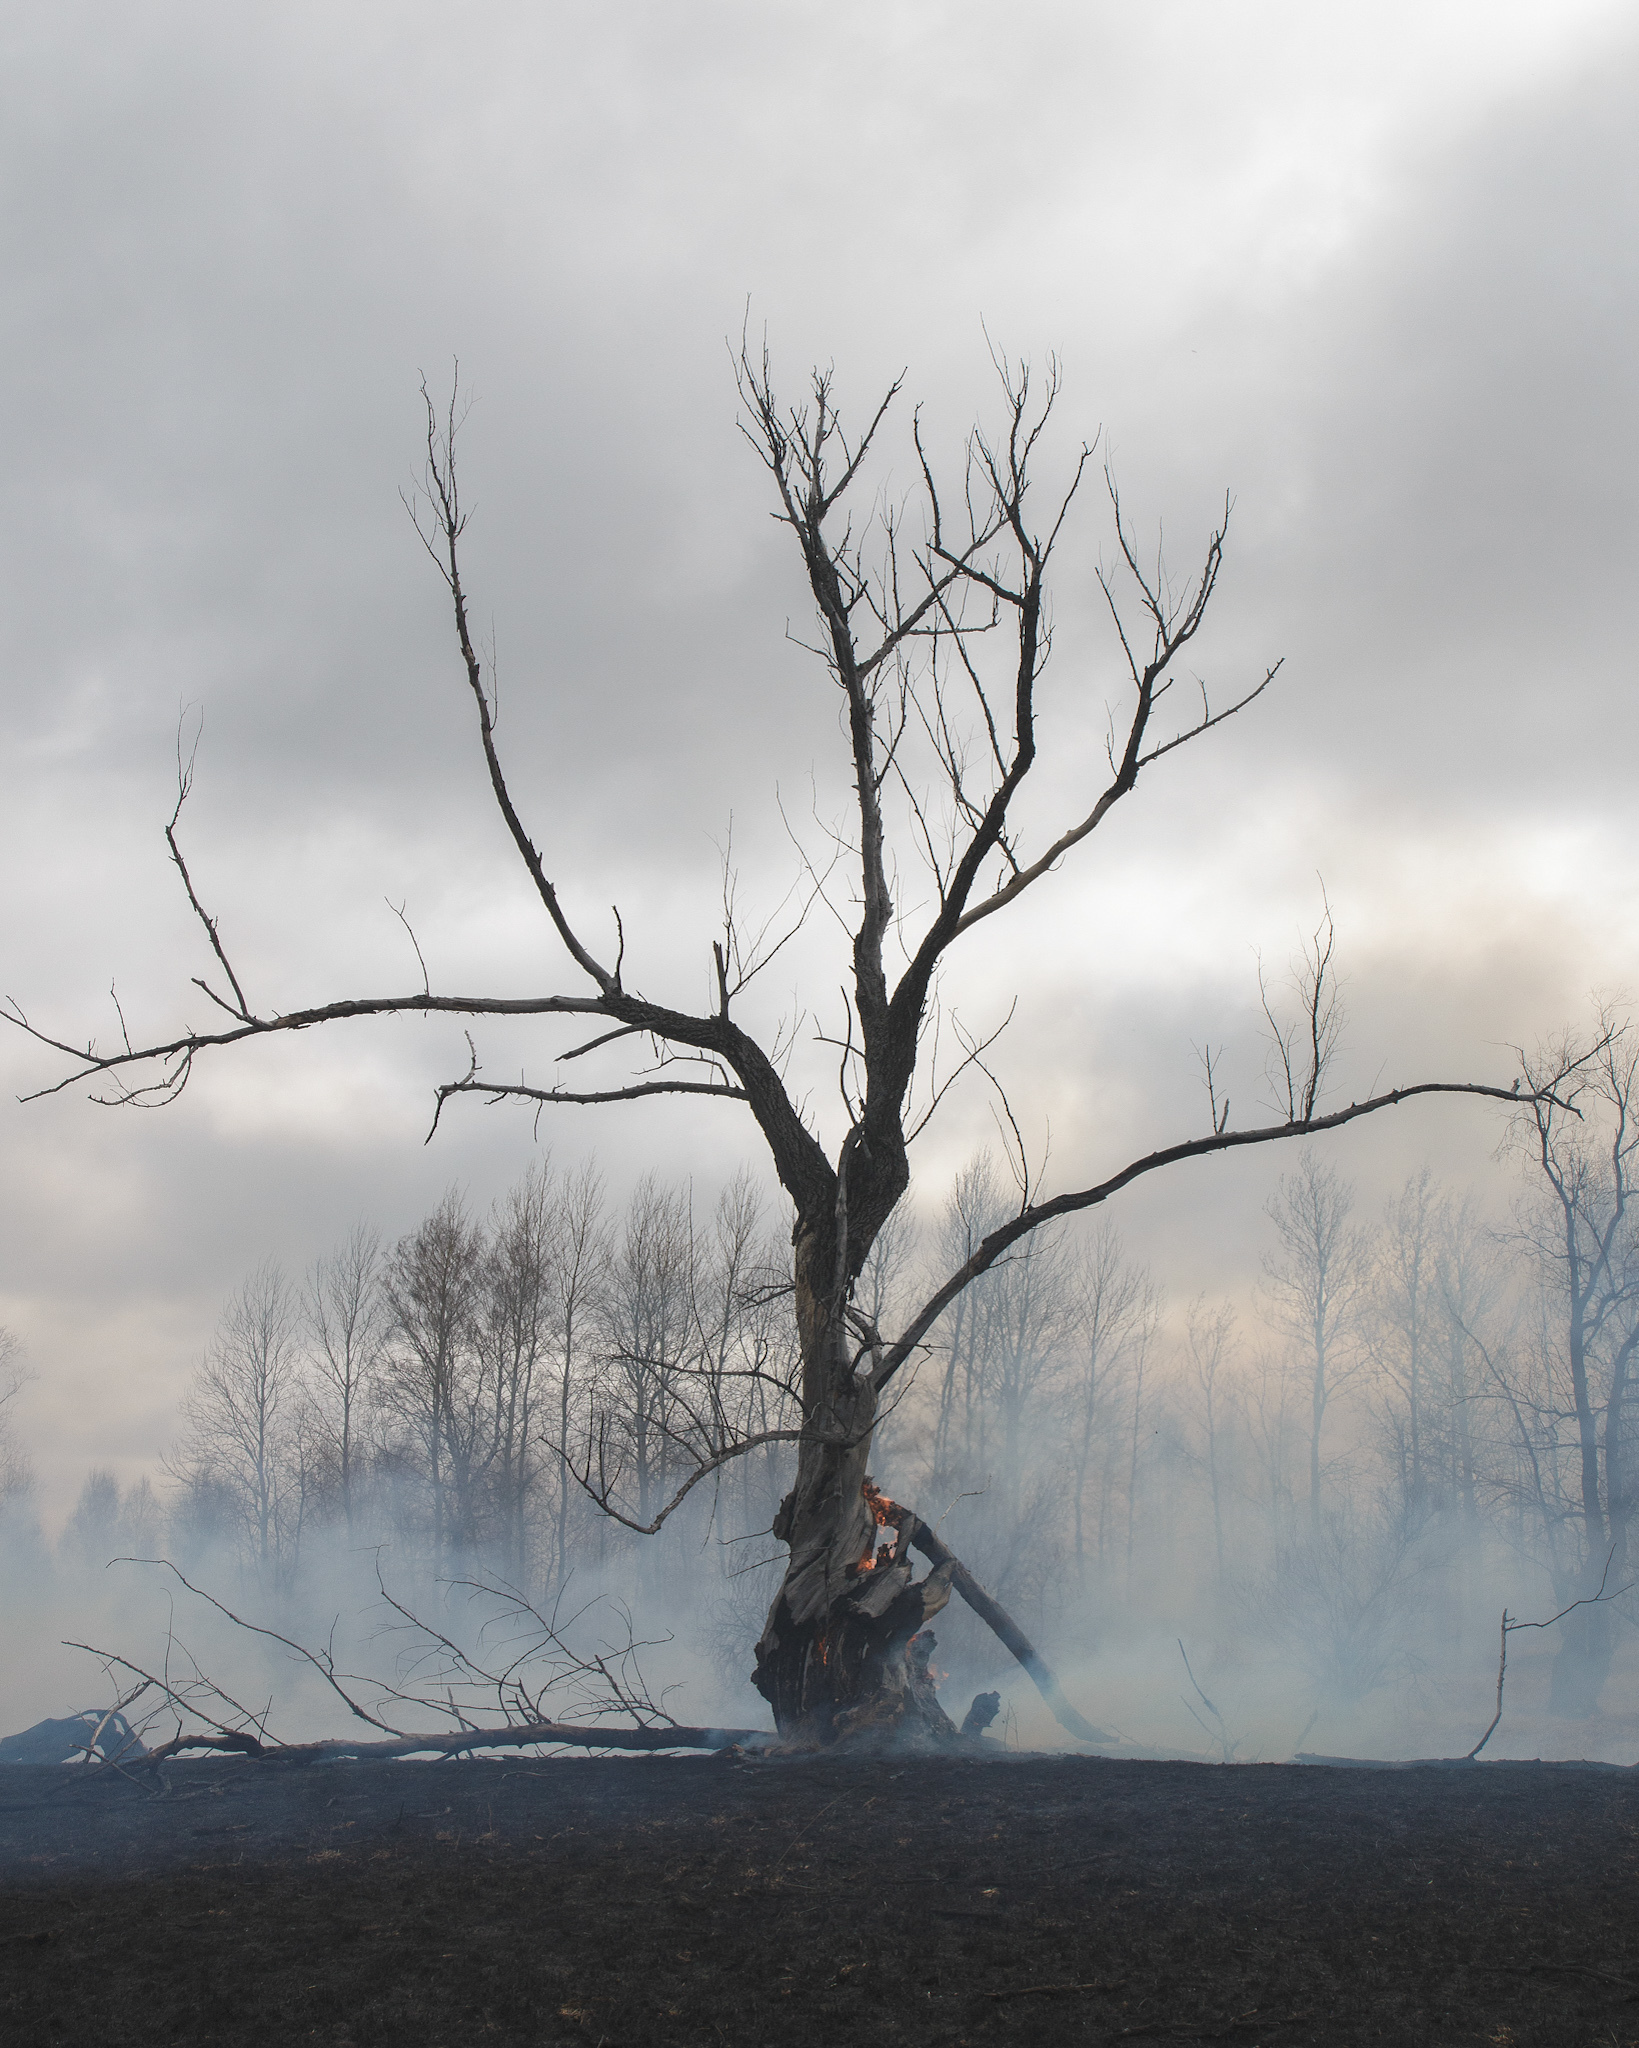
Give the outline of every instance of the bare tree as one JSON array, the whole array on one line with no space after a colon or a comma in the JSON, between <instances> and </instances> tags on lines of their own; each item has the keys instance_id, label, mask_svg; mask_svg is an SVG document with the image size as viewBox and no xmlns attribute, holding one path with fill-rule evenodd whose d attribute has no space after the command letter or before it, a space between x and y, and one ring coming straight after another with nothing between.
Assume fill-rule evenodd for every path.
<instances>
[{"instance_id":1,"label":"bare tree","mask_svg":"<svg viewBox=\"0 0 1639 2048\"><path fill-rule=\"evenodd\" d=\"M15 1423L15 1403L30 1376L22 1361L22 1347L12 1332L0 1327L0 1512L25 1500L32 1492L34 1483L32 1465L27 1452L18 1439Z\"/></svg>"},{"instance_id":2,"label":"bare tree","mask_svg":"<svg viewBox=\"0 0 1639 2048\"><path fill-rule=\"evenodd\" d=\"M1292 1357L1284 1347L1264 1348L1257 1353L1242 1385L1241 1404L1247 1435L1260 1476L1268 1514L1270 1535L1277 1541L1289 1540L1295 1509L1293 1471L1302 1439L1298 1416L1302 1389L1297 1388Z\"/></svg>"},{"instance_id":3,"label":"bare tree","mask_svg":"<svg viewBox=\"0 0 1639 2048\"><path fill-rule=\"evenodd\" d=\"M479 1340L485 1351L492 1406L491 1496L498 1550L515 1584L525 1583L529 1562L528 1510L538 1474L537 1380L543 1379L552 1354L554 1330L553 1302L559 1226L555 1191L548 1166L539 1163L498 1205L489 1250Z\"/></svg>"},{"instance_id":4,"label":"bare tree","mask_svg":"<svg viewBox=\"0 0 1639 2048\"><path fill-rule=\"evenodd\" d=\"M928 1481L936 1493L970 1496L960 1524L964 1546L976 1539L988 1582L1012 1594L1041 1569L1048 1526L1037 1497L1046 1478L1040 1451L1054 1444L1047 1422L1069 1364L1077 1311L1073 1249L1061 1230L1029 1237L1010 1257L995 1264L953 1303L934 1345L944 1351ZM993 1156L980 1153L957 1175L942 1223L937 1255L948 1265L1009 1215ZM1062 1461L1052 1455L1051 1490L1062 1492Z\"/></svg>"},{"instance_id":5,"label":"bare tree","mask_svg":"<svg viewBox=\"0 0 1639 2048\"><path fill-rule=\"evenodd\" d=\"M1159 1299L1146 1271L1126 1262L1118 1234L1106 1217L1081 1257L1075 1283L1074 1332L1071 1342L1072 1361L1064 1391L1072 1474L1073 1545L1078 1586L1085 1587L1087 1572L1087 1494L1096 1450L1110 1448L1117 1417L1116 1392L1129 1365L1144 1353L1156 1319ZM1110 1476L1106 1470L1100 1499L1098 1556L1103 1559Z\"/></svg>"},{"instance_id":6,"label":"bare tree","mask_svg":"<svg viewBox=\"0 0 1639 2048\"><path fill-rule=\"evenodd\" d=\"M1211 1310L1202 1297L1191 1306L1186 1323L1186 1349L1188 1372L1196 1400L1202 1443L1201 1462L1206 1474L1212 1515L1217 1586L1221 1594L1226 1578L1223 1449L1226 1419L1232 1409L1230 1374L1236 1347L1235 1312L1227 1302Z\"/></svg>"},{"instance_id":7,"label":"bare tree","mask_svg":"<svg viewBox=\"0 0 1639 2048\"><path fill-rule=\"evenodd\" d=\"M928 1475L934 1493L958 1502L948 1525L993 1591L1005 1597L1012 1612L1043 1611L1063 1576L1063 1528L1057 1509L1065 1493L1064 1447L1054 1426L1074 1360L1076 1303L1073 1246L1064 1228L1037 1233L985 1273L963 1298L963 1396L956 1431L946 1430L944 1464ZM989 1215L990 1226L1006 1217L1007 1205L997 1199Z\"/></svg>"},{"instance_id":8,"label":"bare tree","mask_svg":"<svg viewBox=\"0 0 1639 2048\"><path fill-rule=\"evenodd\" d=\"M431 1550L440 1561L479 1536L480 1486L495 1448L488 1424L491 1380L478 1338L487 1247L481 1230L471 1223L458 1190L451 1189L433 1215L398 1244L387 1263L384 1285L391 1321L382 1374L383 1398L408 1428L427 1480Z\"/></svg>"},{"instance_id":9,"label":"bare tree","mask_svg":"<svg viewBox=\"0 0 1639 2048\"><path fill-rule=\"evenodd\" d=\"M983 1461L983 1392L980 1350L983 1298L972 1288L962 1291L950 1305L945 1324L932 1459L933 1481L955 1476L957 1461L971 1459L976 1448ZM941 1272L970 1259L985 1235L1003 1219L991 1156L984 1152L971 1159L956 1175L940 1221L935 1251Z\"/></svg>"},{"instance_id":10,"label":"bare tree","mask_svg":"<svg viewBox=\"0 0 1639 2048\"><path fill-rule=\"evenodd\" d=\"M659 1513L681 1452L691 1469L699 1462L682 1447L693 1419L685 1407L684 1381L703 1363L696 1348L694 1232L687 1189L665 1190L653 1176L645 1176L631 1199L605 1302L604 1391L597 1428L600 1495L605 1501L622 1500L635 1523L647 1526Z\"/></svg>"},{"instance_id":11,"label":"bare tree","mask_svg":"<svg viewBox=\"0 0 1639 2048\"><path fill-rule=\"evenodd\" d=\"M1397 1454L1402 1510L1409 1525L1425 1513L1429 1498L1428 1453L1430 1385L1441 1328L1439 1229L1442 1201L1427 1167L1411 1178L1385 1210L1372 1283L1367 1342L1376 1373L1393 1391L1387 1425Z\"/></svg>"},{"instance_id":12,"label":"bare tree","mask_svg":"<svg viewBox=\"0 0 1639 2048\"><path fill-rule=\"evenodd\" d=\"M145 1474L123 1492L112 1469L100 1466L89 1473L58 1542L59 1556L83 1568L100 1571L117 1555L149 1555L162 1541L163 1512L150 1480Z\"/></svg>"},{"instance_id":13,"label":"bare tree","mask_svg":"<svg viewBox=\"0 0 1639 2048\"><path fill-rule=\"evenodd\" d=\"M1361 1362L1356 1340L1367 1297L1369 1246L1365 1235L1352 1222L1353 1190L1311 1151L1306 1151L1297 1170L1284 1178L1266 1209L1277 1233L1278 1249L1264 1261L1273 1318L1291 1340L1308 1386L1309 1510L1311 1532L1318 1535L1322 1508L1323 1439L1328 1409L1342 1386L1358 1371Z\"/></svg>"},{"instance_id":14,"label":"bare tree","mask_svg":"<svg viewBox=\"0 0 1639 2048\"><path fill-rule=\"evenodd\" d=\"M738 1524L745 1533L769 1526L783 1491L790 1446L772 1433L797 1419L799 1364L789 1314L790 1262L783 1245L768 1232L763 1199L744 1168L719 1197L711 1234L694 1256L694 1312L699 1361L677 1393L685 1432L681 1446L698 1461L713 1461L733 1445L755 1434L767 1438L756 1458L737 1459L714 1469L720 1493L727 1471L737 1471L740 1483ZM895 1274L894 1236L887 1232L861 1281L868 1295L885 1298Z\"/></svg>"},{"instance_id":15,"label":"bare tree","mask_svg":"<svg viewBox=\"0 0 1639 2048\"><path fill-rule=\"evenodd\" d=\"M232 1296L211 1347L184 1398L185 1433L169 1464L184 1487L204 1486L223 1501L248 1562L266 1583L285 1579L294 1567L305 1505L295 1430L298 1383L298 1304L281 1269L272 1261L260 1267Z\"/></svg>"},{"instance_id":16,"label":"bare tree","mask_svg":"<svg viewBox=\"0 0 1639 2048\"><path fill-rule=\"evenodd\" d=\"M359 1429L372 1376L378 1366L387 1323L387 1305L382 1290L380 1238L374 1229L360 1222L335 1252L318 1262L309 1276L303 1303L310 1355L320 1387L319 1410L333 1443L340 1508L350 1535L354 1528Z\"/></svg>"},{"instance_id":17,"label":"bare tree","mask_svg":"<svg viewBox=\"0 0 1639 2048\"><path fill-rule=\"evenodd\" d=\"M1536 1194L1519 1211L1519 1232L1537 1267L1543 1294L1542 1353L1553 1404L1569 1429L1579 1557L1560 1591L1578 1603L1567 1615L1554 1665L1553 1703L1561 1712L1593 1713L1612 1655L1610 1608L1592 1597L1591 1586L1607 1568L1625 1574L1633 1495L1629 1405L1639 1344L1639 1240L1635 1228L1635 1172L1639 1162L1639 1037L1628 1020L1602 1011L1590 1042L1557 1041L1524 1067L1529 1083L1572 1062L1575 1076L1552 1100L1534 1098L1520 1117L1518 1135L1536 1180Z\"/></svg>"},{"instance_id":18,"label":"bare tree","mask_svg":"<svg viewBox=\"0 0 1639 2048\"><path fill-rule=\"evenodd\" d=\"M92 1078L108 1101L167 1101L184 1086L196 1060L228 1046L344 1020L399 1014L562 1019L583 1027L564 1058L637 1054L652 1061L575 1086L489 1079L476 1060L438 1090L438 1110L461 1097L543 1104L624 1102L681 1095L743 1106L755 1123L794 1211L793 1299L803 1361L795 1479L773 1526L790 1555L758 1648L757 1682L785 1734L824 1743L847 1731L900 1724L937 1739L950 1725L908 1661L910 1641L956 1588L1009 1642L1068 1716L1049 1672L1013 1624L912 1511L873 1501L866 1489L874 1427L887 1390L968 1286L1043 1226L1099 1206L1144 1175L1211 1153L1316 1134L1426 1093L1511 1094L1484 1083L1427 1081L1322 1108L1332 988L1324 950L1296 1027L1275 1032L1286 1088L1271 1122L1234 1129L1213 1100L1212 1124L1054 1196L1039 1187L1019 1147L1017 1203L893 1331L875 1324L855 1297L859 1275L910 1182L910 1147L953 1077L937 1068L929 1025L941 963L1050 879L1156 767L1252 704L1272 683L1278 663L1218 700L1172 688L1203 627L1221 574L1228 514L1209 538L1198 574L1176 583L1162 558L1150 567L1110 481L1114 568L1097 576L1127 670L1102 769L1061 822L1041 830L1024 799L1045 744L1037 693L1051 647L1050 572L1091 455L1073 454L1058 494L1039 505L1034 479L1060 389L1055 365L1043 384L999 360L1001 426L969 437L964 474L942 486L915 416L909 439L918 504L883 501L871 469L900 389L897 381L856 434L840 418L830 372L816 374L802 404L781 404L766 359L742 345L737 364L746 435L768 472L776 517L791 535L817 616L816 652L839 704L853 806L830 869L850 875L845 993L836 1029L839 1129L824 1141L817 1107L787 1090L782 1039L765 1046L745 1026L741 998L780 944L741 927L731 899L709 956L714 1000L696 1011L641 993L617 921L606 945L552 875L514 800L497 746L494 704L473 637L459 551L466 523L452 454L457 415L428 409L422 534L449 591L460 658L493 795L545 919L562 948L570 985L539 994L358 993L279 1009L253 1002L185 861L176 832L193 769L184 764L168 844L215 961L214 1027L98 1050L11 1019L69 1062L55 1089ZM699 1464L685 1486L768 1440L756 1432ZM891 1566L875 1570L878 1527L897 1534ZM988 1073L985 1041L969 1036L963 1063ZM929 879L918 889L898 877L919 858ZM915 1580L913 1548L935 1567Z\"/></svg>"},{"instance_id":19,"label":"bare tree","mask_svg":"<svg viewBox=\"0 0 1639 2048\"><path fill-rule=\"evenodd\" d=\"M1139 1325L1132 1347L1132 1365L1130 1381L1130 1425L1127 1457L1125 1571L1126 1596L1129 1609L1135 1605L1135 1555L1141 1493L1141 1475L1157 1390L1148 1375L1150 1345L1156 1331L1153 1318Z\"/></svg>"},{"instance_id":20,"label":"bare tree","mask_svg":"<svg viewBox=\"0 0 1639 2048\"><path fill-rule=\"evenodd\" d=\"M1510 1293L1496 1235L1482 1221L1471 1195L1459 1201L1447 1197L1437 1217L1438 1345L1434 1357L1436 1442L1442 1502L1458 1504L1466 1524L1472 1528L1479 1521L1483 1446L1477 1436L1478 1421L1493 1404L1497 1390L1490 1364L1495 1350L1493 1318L1508 1311ZM1489 1332L1494 1340L1489 1351L1485 1339Z\"/></svg>"},{"instance_id":21,"label":"bare tree","mask_svg":"<svg viewBox=\"0 0 1639 2048\"><path fill-rule=\"evenodd\" d=\"M612 1251L603 1209L603 1186L595 1167L589 1162L563 1184L558 1200L556 1257L550 1275L554 1340L557 1360L555 1471L558 1488L554 1525L555 1545L555 1585L561 1590L568 1578L568 1539L573 1502L585 1497L573 1483L572 1425L582 1386L587 1328L596 1323L607 1284Z\"/></svg>"},{"instance_id":22,"label":"bare tree","mask_svg":"<svg viewBox=\"0 0 1639 2048\"><path fill-rule=\"evenodd\" d=\"M96 1467L87 1476L59 1539L59 1556L87 1570L103 1569L122 1549L120 1525L121 1496L117 1476L110 1467Z\"/></svg>"}]
</instances>

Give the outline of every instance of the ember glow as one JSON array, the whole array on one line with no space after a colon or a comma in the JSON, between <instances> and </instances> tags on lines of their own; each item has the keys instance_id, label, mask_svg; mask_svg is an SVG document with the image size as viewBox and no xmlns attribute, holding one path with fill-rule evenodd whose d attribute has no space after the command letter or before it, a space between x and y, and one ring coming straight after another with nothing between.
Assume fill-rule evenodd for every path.
<instances>
[{"instance_id":1,"label":"ember glow","mask_svg":"<svg viewBox=\"0 0 1639 2048\"><path fill-rule=\"evenodd\" d=\"M904 1513L899 1505L884 1495L868 1475L862 1483L862 1496L873 1515L877 1528L892 1528L896 1533L896 1543L872 1544L855 1569L861 1572L872 1571L884 1567L893 1560Z\"/></svg>"}]
</instances>

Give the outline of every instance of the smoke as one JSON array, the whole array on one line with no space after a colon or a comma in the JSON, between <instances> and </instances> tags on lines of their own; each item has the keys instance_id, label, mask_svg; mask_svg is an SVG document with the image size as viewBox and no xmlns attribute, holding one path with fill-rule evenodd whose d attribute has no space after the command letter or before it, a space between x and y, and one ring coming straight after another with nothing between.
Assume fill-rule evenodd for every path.
<instances>
[{"instance_id":1,"label":"smoke","mask_svg":"<svg viewBox=\"0 0 1639 2048\"><path fill-rule=\"evenodd\" d=\"M874 1447L874 1477L929 1524L1035 1641L1080 1710L1132 1751L1248 1761L1310 1752L1386 1756L1466 1754L1492 1716L1501 1615L1562 1623L1512 1637L1504 1718L1486 1753L1633 1759L1639 1719L1619 1706L1639 1658L1626 1554L1637 1265L1626 1225L1630 1095L1639 1061L1628 1025L1604 1013L1570 1086L1578 1115L1521 1110L1523 1143L1484 1202L1420 1169L1388 1189L1345 1173L1346 1152L1298 1152L1244 1234L1255 1253L1221 1291L1184 1292L1188 1266L1140 1256L1111 1217L1037 1232L961 1294L889 1398ZM627 1703L705 1725L764 1725L751 1663L784 1556L770 1528L791 1476L796 1363L786 1218L777 1199L742 1173L716 1193L647 1175L619 1202L593 1167L541 1164L484 1210L456 1189L394 1245L363 1223L298 1280L264 1262L235 1289L178 1412L174 1453L152 1476L91 1470L54 1544L43 1535L21 1440L0 1540L16 1597L0 1709L10 1726L107 1700L125 1681L68 1637L152 1674L201 1674L288 1739L340 1732L349 1708L298 1644L350 1672L395 1728L524 1709L523 1673L576 1714ZM859 1285L860 1305L891 1330L1017 1199L1002 1159L977 1152L937 1200L906 1206L881 1238ZM933 1662L954 1721L977 1692L1001 1692L1005 1740L1060 1748L1064 1736L1020 1668L958 1599L936 1620ZM768 1437L684 1491L723 1442ZM175 1574L264 1630L238 1627ZM1580 1250L1575 1287L1562 1254L1568 1230Z\"/></svg>"}]
</instances>

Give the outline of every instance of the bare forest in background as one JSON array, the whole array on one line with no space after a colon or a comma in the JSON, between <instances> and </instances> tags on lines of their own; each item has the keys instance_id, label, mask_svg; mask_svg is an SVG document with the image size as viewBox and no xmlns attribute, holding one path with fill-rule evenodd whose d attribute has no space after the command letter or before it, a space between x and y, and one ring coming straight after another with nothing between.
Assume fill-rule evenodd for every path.
<instances>
[{"instance_id":1,"label":"bare forest in background","mask_svg":"<svg viewBox=\"0 0 1639 2048\"><path fill-rule=\"evenodd\" d=\"M1268 1203L1263 1272L1239 1301L1170 1299L1107 1219L1042 1228L955 1298L880 1427L876 1478L923 1501L985 1587L1078 1668L1096 1714L1099 1649L1159 1637L1254 1641L1283 1661L1306 1711L1337 1712L1420 1681L1433 1643L1494 1622L1488 1594L1499 1569L1519 1600L1568 1604L1595 1575L1626 1585L1638 1431L1628 1399L1639 1335L1639 1259L1628 1209L1636 1046L1628 1027L1607 1017L1572 1108L1524 1103L1513 1134L1518 1197L1501 1217L1420 1172L1375 1213L1319 1149L1302 1154ZM787 1208L746 1174L701 1208L691 1187L645 1180L617 1206L591 1164L564 1171L539 1163L485 1215L455 1191L396 1245L364 1224L300 1280L267 1263L237 1287L192 1382L161 1485L92 1472L56 1548L58 1573L98 1570L113 1556L167 1557L271 1608L316 1590L341 1546L420 1586L478 1576L549 1609L564 1596L614 1592L646 1619L686 1616L730 1697L748 1707L752 1653L783 1564L769 1529L791 1480L799 1366ZM880 1237L858 1291L871 1320L883 1325L1018 1207L1008 1170L982 1152L930 1210L902 1210ZM1564 1715L1594 1714L1633 1605L1627 1596L1571 1614L1552 1648L1551 1705ZM981 1628L952 1611L938 1656L971 1681L1006 1673L1006 1659ZM14 1429L0 1448L14 1518L27 1516L32 1480ZM762 1446L714 1467L723 1447L753 1439ZM1228 1730L1199 1718L1228 1754Z\"/></svg>"}]
</instances>

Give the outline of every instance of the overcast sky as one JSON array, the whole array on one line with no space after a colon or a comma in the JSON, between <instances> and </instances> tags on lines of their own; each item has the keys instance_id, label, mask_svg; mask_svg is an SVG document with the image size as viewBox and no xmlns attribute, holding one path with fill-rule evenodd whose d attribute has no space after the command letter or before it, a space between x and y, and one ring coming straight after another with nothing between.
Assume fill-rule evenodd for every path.
<instances>
[{"instance_id":1,"label":"overcast sky","mask_svg":"<svg viewBox=\"0 0 1639 2048\"><path fill-rule=\"evenodd\" d=\"M111 1030L110 981L145 1036L199 1017L204 954L164 858L179 713L204 714L189 855L257 1002L279 1008L416 983L414 957L384 898L408 905L437 986L512 992L565 984L488 803L440 589L398 502L416 474L421 374L442 392L460 358L474 610L495 640L514 783L566 898L595 928L620 903L634 984L688 1004L702 999L729 819L747 900L773 907L792 879L780 808L805 817L838 786L836 707L821 669L785 638L807 619L799 562L768 518L767 480L739 434L726 338L764 331L786 388L824 361L857 416L901 369L942 451L996 406L987 344L1064 367L1057 464L1100 430L1138 529L1187 567L1228 488L1236 503L1222 593L1194 667L1223 691L1285 657L1277 691L1164 774L1012 925L974 939L950 988L974 1026L1022 1001L1000 1056L1033 1143L1051 1126L1053 1183L1071 1186L1201 1125L1190 1045L1225 1040L1237 1103L1256 1104L1255 961L1282 967L1327 883L1350 983L1349 1084L1510 1073L1508 1046L1575 1018L1592 987L1632 987L1639 914L1631 591L1635 501L1636 71L1632 10L1601 0L1448 4L839 4L80 6L68 0L0 28L6 539L0 554L0 987L69 1038ZM35 1368L24 1416L53 1516L93 1461L153 1470L224 1295L269 1253L299 1271L363 1213L403 1231L456 1179L482 1207L534 1156L527 1118L467 1110L424 1148L432 1085L465 1064L459 1027L404 1021L349 1028L217 1062L164 1114L12 1100L56 1071L14 1035L0 1040L0 1312ZM1090 491L1061 551L1047 785L1069 807L1120 676L1091 573L1111 553L1107 507ZM1122 1220L1174 1293L1243 1284L1278 1157L1152 1186ZM743 1113L710 1104L560 1113L558 1157L596 1150L620 1189L648 1164L713 1186L756 1147ZM1421 1159L1506 1201L1494 1121L1448 1107L1351 1138L1337 1155L1374 1202ZM918 1167L927 1197L991 1127L983 1089L955 1097ZM494 1036L485 1061L547 1078L555 1039ZM838 961L818 942L799 958L808 1003L829 1001ZM883 450L887 488L909 481L905 408Z\"/></svg>"}]
</instances>

